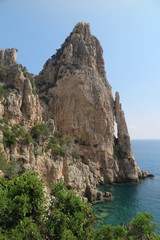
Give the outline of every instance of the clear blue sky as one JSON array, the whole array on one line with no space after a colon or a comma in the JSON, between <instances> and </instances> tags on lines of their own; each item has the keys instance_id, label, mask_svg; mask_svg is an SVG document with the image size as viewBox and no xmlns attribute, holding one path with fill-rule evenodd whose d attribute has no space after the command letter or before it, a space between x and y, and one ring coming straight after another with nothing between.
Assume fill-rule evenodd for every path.
<instances>
[{"instance_id":1,"label":"clear blue sky","mask_svg":"<svg viewBox=\"0 0 160 240\"><path fill-rule=\"evenodd\" d=\"M125 112L127 122L131 138L136 139L160 139L160 0L0 0L0 48L16 47L18 50L18 62L26 66L30 72L37 74L41 69L45 62L60 46L72 30L75 24L80 21L90 22L92 33L99 39L104 50L104 57L107 75L109 81L112 86L113 92L119 91L123 108Z\"/></svg>"}]
</instances>

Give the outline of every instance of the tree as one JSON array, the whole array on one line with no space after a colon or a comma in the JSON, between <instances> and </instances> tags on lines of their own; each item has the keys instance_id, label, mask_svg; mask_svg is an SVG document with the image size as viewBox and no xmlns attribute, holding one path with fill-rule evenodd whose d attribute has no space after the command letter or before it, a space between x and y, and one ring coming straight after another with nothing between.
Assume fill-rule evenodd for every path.
<instances>
[{"instance_id":1,"label":"tree","mask_svg":"<svg viewBox=\"0 0 160 240\"><path fill-rule=\"evenodd\" d=\"M66 188L63 182L58 183L52 187L48 203L45 202L43 187L43 183L36 172L27 172L13 177L12 179L0 178L0 239L3 240L51 240L124 240L160 240L160 236L154 233L156 227L150 214L146 213L139 213L131 222L128 226L115 226L107 225L97 229L93 229L94 221L94 216L92 206L83 202L73 191Z\"/></svg>"},{"instance_id":2,"label":"tree","mask_svg":"<svg viewBox=\"0 0 160 240\"><path fill-rule=\"evenodd\" d=\"M27 217L31 217L35 223L39 224L41 222L42 216L44 212L44 198L43 185L42 181L38 178L37 173L33 172L27 172L25 173L14 177L10 180L3 178L0 179L0 200L1 198L0 205L0 226L5 230L9 230L15 227L20 224L22 220Z\"/></svg>"},{"instance_id":3,"label":"tree","mask_svg":"<svg viewBox=\"0 0 160 240\"><path fill-rule=\"evenodd\" d=\"M89 204L85 204L72 190L68 190L65 186L63 182L62 182L52 187L51 194L51 204L48 213L48 217L45 226L46 233L49 238L49 239L53 239L57 240L62 239L77 239L81 240L85 239L89 239L90 234L92 231L92 225L94 222L94 216L92 208L93 207Z\"/></svg>"}]
</instances>

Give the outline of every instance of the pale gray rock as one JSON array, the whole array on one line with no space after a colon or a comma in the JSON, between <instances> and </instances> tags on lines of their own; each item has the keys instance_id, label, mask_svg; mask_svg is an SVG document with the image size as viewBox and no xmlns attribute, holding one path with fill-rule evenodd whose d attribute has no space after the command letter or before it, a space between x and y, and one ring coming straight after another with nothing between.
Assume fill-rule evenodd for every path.
<instances>
[{"instance_id":1,"label":"pale gray rock","mask_svg":"<svg viewBox=\"0 0 160 240\"><path fill-rule=\"evenodd\" d=\"M65 149L66 153L65 157L54 157L51 151L45 152L44 150L49 140L36 146L32 143L27 143L17 140L17 143L4 151L8 161L15 159L20 167L26 170L30 169L38 171L39 175L44 179L49 187L54 183L64 180L68 188L74 189L80 196L86 200L86 196L91 202L112 198L111 193L102 193L96 188L100 184L136 181L147 176L142 172L137 165L132 152L130 140L124 113L120 101L119 93L116 93L115 100L112 95L112 90L106 75L103 56L103 50L97 38L91 34L90 25L82 22L77 24L55 55L48 59L39 75L34 78L32 74L27 74L26 69L17 64L17 53L16 49L0 50L0 69L8 65L12 74L5 79L2 79L1 85L9 89L9 94L0 100L0 118L5 117L9 119L10 126L15 123L21 123L27 131L36 123L46 122L52 135L57 130L62 136L71 135L75 141L72 145L72 151ZM117 124L118 138L115 138L114 128L115 120ZM71 152L76 152L79 157L75 160Z\"/></svg>"}]
</instances>

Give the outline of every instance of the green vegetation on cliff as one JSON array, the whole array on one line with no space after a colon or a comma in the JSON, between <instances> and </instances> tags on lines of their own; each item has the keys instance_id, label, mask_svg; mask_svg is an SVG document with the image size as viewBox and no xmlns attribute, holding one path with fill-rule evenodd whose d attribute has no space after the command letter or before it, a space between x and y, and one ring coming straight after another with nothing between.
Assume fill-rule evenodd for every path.
<instances>
[{"instance_id":1,"label":"green vegetation on cliff","mask_svg":"<svg viewBox=\"0 0 160 240\"><path fill-rule=\"evenodd\" d=\"M148 240L156 240L160 239L160 236L156 235L154 232L156 228L151 215L147 213L140 213L132 220L128 226L119 226L113 227L109 225L103 227L97 230L93 229L95 220L91 205L83 202L72 190L68 190L62 182L55 185L51 188L51 192L46 201L44 196L43 183L35 172L26 172L9 180L5 178L0 178L0 239L3 240L31 240L29 239L38 240L77 240L139 240L143 239Z\"/></svg>"}]
</instances>

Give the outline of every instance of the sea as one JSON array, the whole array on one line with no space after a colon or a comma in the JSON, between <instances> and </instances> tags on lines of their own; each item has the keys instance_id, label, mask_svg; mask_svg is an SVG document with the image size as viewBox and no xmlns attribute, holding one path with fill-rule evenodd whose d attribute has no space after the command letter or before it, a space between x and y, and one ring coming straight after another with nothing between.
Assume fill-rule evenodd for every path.
<instances>
[{"instance_id":1,"label":"sea","mask_svg":"<svg viewBox=\"0 0 160 240\"><path fill-rule=\"evenodd\" d=\"M138 212L148 212L152 215L157 226L158 227L156 231L158 233L160 233L160 140L132 140L131 142L134 155L137 163L141 169L146 170L150 173L156 176L153 178L149 178L142 180L138 183L120 184L108 185L101 187L101 190L106 191L110 191L114 196L114 200L100 203L94 205L93 208L97 216L96 227L99 227L106 224L116 225L118 224L120 225L127 224L135 217Z\"/></svg>"}]
</instances>

